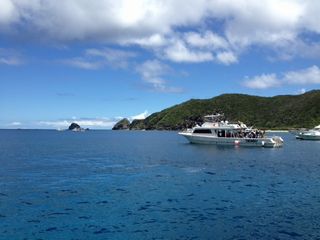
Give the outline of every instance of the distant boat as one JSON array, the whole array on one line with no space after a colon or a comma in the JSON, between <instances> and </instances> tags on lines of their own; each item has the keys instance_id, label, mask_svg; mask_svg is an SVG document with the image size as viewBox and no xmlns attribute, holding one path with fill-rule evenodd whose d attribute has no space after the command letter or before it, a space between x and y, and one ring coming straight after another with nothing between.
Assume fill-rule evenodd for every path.
<instances>
[{"instance_id":1,"label":"distant boat","mask_svg":"<svg viewBox=\"0 0 320 240\"><path fill-rule=\"evenodd\" d=\"M297 139L306 140L320 140L320 124L312 129L308 130L296 131L291 133L295 134Z\"/></svg>"},{"instance_id":2,"label":"distant boat","mask_svg":"<svg viewBox=\"0 0 320 240\"><path fill-rule=\"evenodd\" d=\"M265 132L257 129L248 128L245 124L240 122L236 123L230 123L227 121L219 121L224 116L220 114L216 114L214 115L208 115L204 117L205 122L201 126L197 126L182 132L179 132L179 134L187 138L191 143L202 144L232 145L242 146L259 147L281 147L283 144L283 140L280 136L269 137L265 137L264 133Z\"/></svg>"}]
</instances>

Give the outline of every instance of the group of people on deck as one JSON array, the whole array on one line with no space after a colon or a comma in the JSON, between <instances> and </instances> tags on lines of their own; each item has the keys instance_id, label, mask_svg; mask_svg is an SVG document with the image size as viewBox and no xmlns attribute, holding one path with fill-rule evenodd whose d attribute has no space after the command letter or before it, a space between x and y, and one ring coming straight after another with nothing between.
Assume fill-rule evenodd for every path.
<instances>
[{"instance_id":1,"label":"group of people on deck","mask_svg":"<svg viewBox=\"0 0 320 240\"><path fill-rule=\"evenodd\" d=\"M255 129L250 129L252 130L244 129L246 130L234 131L230 131L218 130L217 134L219 138L220 137L227 137L227 138L231 137L236 138L263 138L265 133L266 132L261 130Z\"/></svg>"},{"instance_id":2,"label":"group of people on deck","mask_svg":"<svg viewBox=\"0 0 320 240\"><path fill-rule=\"evenodd\" d=\"M253 129L249 131L243 131L245 132L241 131L240 133L240 137L247 138L263 138L265 134L265 131L254 129Z\"/></svg>"}]
</instances>

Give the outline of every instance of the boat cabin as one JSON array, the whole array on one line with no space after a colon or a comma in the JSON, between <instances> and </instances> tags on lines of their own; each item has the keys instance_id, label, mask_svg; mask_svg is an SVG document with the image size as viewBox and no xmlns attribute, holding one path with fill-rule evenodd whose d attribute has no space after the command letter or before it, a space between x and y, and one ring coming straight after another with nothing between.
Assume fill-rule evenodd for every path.
<instances>
[{"instance_id":1,"label":"boat cabin","mask_svg":"<svg viewBox=\"0 0 320 240\"><path fill-rule=\"evenodd\" d=\"M252 129L232 128L211 128L197 127L193 129L193 134L208 134L212 135L216 137L227 138L263 138L264 136L264 132L256 129Z\"/></svg>"}]
</instances>

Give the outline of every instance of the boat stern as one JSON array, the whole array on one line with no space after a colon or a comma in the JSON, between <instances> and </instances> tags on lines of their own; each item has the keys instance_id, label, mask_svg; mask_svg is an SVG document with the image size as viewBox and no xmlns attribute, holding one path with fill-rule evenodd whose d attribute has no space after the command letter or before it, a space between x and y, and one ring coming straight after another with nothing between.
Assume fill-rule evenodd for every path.
<instances>
[{"instance_id":1,"label":"boat stern","mask_svg":"<svg viewBox=\"0 0 320 240\"><path fill-rule=\"evenodd\" d=\"M282 147L284 143L284 141L281 137L277 136L274 136L270 138L270 141L266 142L264 142L263 146L266 147Z\"/></svg>"}]
</instances>

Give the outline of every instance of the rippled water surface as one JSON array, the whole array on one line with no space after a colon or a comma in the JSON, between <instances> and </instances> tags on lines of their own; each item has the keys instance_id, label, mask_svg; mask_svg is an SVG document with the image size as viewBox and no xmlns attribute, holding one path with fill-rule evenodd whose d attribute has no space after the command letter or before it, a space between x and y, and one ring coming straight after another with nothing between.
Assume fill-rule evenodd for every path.
<instances>
[{"instance_id":1,"label":"rippled water surface","mask_svg":"<svg viewBox=\"0 0 320 240\"><path fill-rule=\"evenodd\" d=\"M285 140L285 146L279 149L222 147L190 144L175 132L93 131L77 133L40 130L0 130L0 239L320 239L320 142L312 141L299 141L289 134L280 134Z\"/></svg>"}]
</instances>

